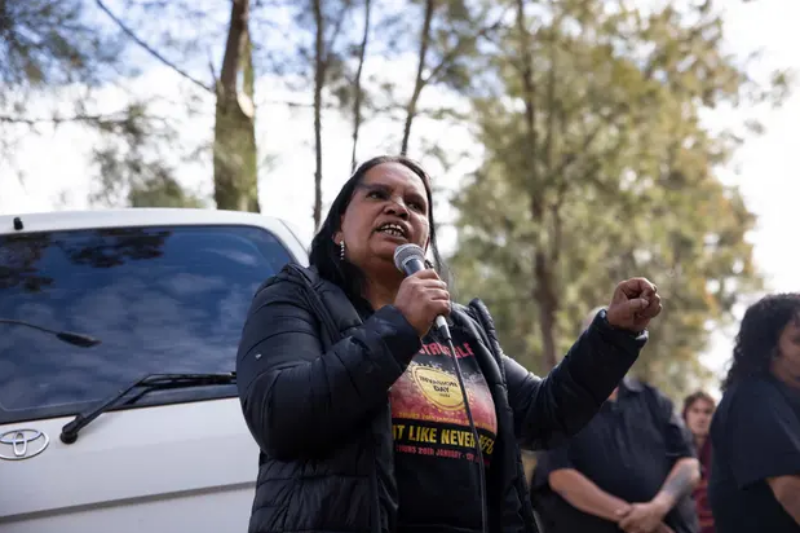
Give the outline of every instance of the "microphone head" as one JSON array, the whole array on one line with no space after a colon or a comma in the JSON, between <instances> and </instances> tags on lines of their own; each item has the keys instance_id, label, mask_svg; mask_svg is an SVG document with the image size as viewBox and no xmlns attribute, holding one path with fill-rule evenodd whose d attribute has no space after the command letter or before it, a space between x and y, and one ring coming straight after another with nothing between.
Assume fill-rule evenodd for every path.
<instances>
[{"instance_id":1,"label":"microphone head","mask_svg":"<svg viewBox=\"0 0 800 533\"><path fill-rule=\"evenodd\" d=\"M404 266L407 261L411 259L417 259L424 264L424 251L418 245L411 243L407 243L397 247L394 253L394 263L397 269L404 273L405 271Z\"/></svg>"}]
</instances>

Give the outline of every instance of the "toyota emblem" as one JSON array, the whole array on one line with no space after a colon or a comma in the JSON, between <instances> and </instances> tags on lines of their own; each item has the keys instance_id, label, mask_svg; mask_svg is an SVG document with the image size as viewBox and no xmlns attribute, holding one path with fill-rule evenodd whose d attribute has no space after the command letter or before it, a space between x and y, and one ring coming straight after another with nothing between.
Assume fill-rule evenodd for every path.
<instances>
[{"instance_id":1,"label":"toyota emblem","mask_svg":"<svg viewBox=\"0 0 800 533\"><path fill-rule=\"evenodd\" d=\"M32 429L19 429L6 432L0 435L0 459L14 461L28 459L36 456L42 453L49 445L49 437L44 433L40 431Z\"/></svg>"}]
</instances>

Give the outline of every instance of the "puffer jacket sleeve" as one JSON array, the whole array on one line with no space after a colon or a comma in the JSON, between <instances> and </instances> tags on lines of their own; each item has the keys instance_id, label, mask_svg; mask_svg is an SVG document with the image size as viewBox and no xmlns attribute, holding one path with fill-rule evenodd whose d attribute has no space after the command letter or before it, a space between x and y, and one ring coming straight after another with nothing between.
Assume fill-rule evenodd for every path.
<instances>
[{"instance_id":1,"label":"puffer jacket sleeve","mask_svg":"<svg viewBox=\"0 0 800 533\"><path fill-rule=\"evenodd\" d=\"M509 402L513 412L515 424L515 434L523 447L533 449L554 448L582 429L593 417L636 360L647 339L647 332L637 335L611 327L605 317L605 311L601 311L587 330L582 334L559 364L544 378L537 377L509 357L503 356L503 364L507 382Z\"/></svg>"},{"instance_id":2,"label":"puffer jacket sleeve","mask_svg":"<svg viewBox=\"0 0 800 533\"><path fill-rule=\"evenodd\" d=\"M303 456L311 456L332 449L387 401L387 391L406 368L410 360L420 350L421 342L416 332L399 311L391 305L382 308L324 353L319 323L302 298L301 287L285 279L269 285L257 292L247 317L237 356L237 381L242 409L251 432L262 450L279 460L289 460Z\"/></svg>"}]
</instances>

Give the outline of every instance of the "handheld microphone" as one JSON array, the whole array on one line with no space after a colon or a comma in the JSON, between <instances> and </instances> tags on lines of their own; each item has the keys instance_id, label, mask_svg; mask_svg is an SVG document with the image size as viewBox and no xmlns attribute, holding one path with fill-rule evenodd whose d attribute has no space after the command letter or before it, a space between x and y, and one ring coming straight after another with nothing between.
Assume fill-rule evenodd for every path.
<instances>
[{"instance_id":1,"label":"handheld microphone","mask_svg":"<svg viewBox=\"0 0 800 533\"><path fill-rule=\"evenodd\" d=\"M397 268L407 276L411 275L422 270L426 269L423 250L417 245L412 243L407 243L397 247L394 253L394 263ZM444 317L440 315L436 317L435 326L444 337L446 339L451 339L449 328Z\"/></svg>"}]
</instances>

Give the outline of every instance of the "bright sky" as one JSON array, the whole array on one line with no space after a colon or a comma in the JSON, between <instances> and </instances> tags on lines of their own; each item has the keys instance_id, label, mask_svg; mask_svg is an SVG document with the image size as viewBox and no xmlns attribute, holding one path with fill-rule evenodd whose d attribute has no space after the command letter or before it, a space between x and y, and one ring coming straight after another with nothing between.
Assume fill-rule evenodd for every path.
<instances>
[{"instance_id":1,"label":"bright sky","mask_svg":"<svg viewBox=\"0 0 800 533\"><path fill-rule=\"evenodd\" d=\"M787 291L800 289L800 248L792 245L791 229L800 227L800 210L795 205L800 192L800 88L780 111L764 110L760 117L766 126L766 135L748 141L736 158L737 173L729 170L721 175L726 182L740 184L750 208L759 216L758 227L752 236L757 263L766 276L769 290ZM45 128L41 136L27 138L16 148L16 167L23 172L22 181L8 169L0 168L0 213L4 214L87 208L93 170L87 166L87 153L96 139L69 125L55 131ZM265 172L259 186L262 212L289 220L308 240L312 236L313 120L309 110L291 110L281 106L261 106L257 127L261 157L275 156L273 171ZM728 48L740 55L759 48L765 52L757 70L764 72L776 67L800 68L800 35L795 26L800 17L800 1L760 0L746 3L730 1L726 16ZM445 174L434 162L426 162L442 187L453 188L480 156L480 147L473 147L465 128L418 119L414 127L411 156L419 153L413 141L423 136L451 154L473 148L472 158L463 159ZM350 173L351 125L329 113L324 121L324 201L329 202ZM154 68L123 90L110 88L101 94L100 109L115 110L124 106L126 94L156 94L178 103L184 98L185 83L166 68ZM373 120L363 132L358 156L362 160L379 153L398 151L401 125L387 120ZM213 104L207 100L203 117L179 121L181 134L190 144L209 139L213 121ZM182 183L210 197L211 189L209 160L182 165L179 174ZM716 372L722 371L731 351L734 329L716 333L704 361ZM257 89L258 95L310 102L310 94L277 94L267 79ZM413 80L413 62L401 62L391 68L400 80ZM423 94L423 107L432 105L445 96L429 90ZM712 115L711 122L724 124L737 118L723 112ZM28 108L30 116L45 115L50 102L42 101L39 108ZM154 114L174 115L175 106L163 102ZM439 204L440 220L448 220L451 214L444 200ZM443 232L444 248L453 248L453 232ZM373 62L367 69L378 69Z\"/></svg>"},{"instance_id":2,"label":"bright sky","mask_svg":"<svg viewBox=\"0 0 800 533\"><path fill-rule=\"evenodd\" d=\"M737 156L738 176L732 172L725 172L722 178L740 186L750 209L758 215L757 227L752 238L755 248L756 262L766 277L768 288L773 291L800 291L800 248L792 244L796 228L800 228L800 212L795 204L800 195L800 100L800 85L787 103L778 111L765 110L760 117L766 127L766 135L747 141ZM761 0L747 3L732 2L726 18L728 42L731 49L739 53L760 49L765 52L758 69L763 72L775 68L791 68L800 72L800 36L794 22L800 19L800 2L780 0ZM714 335L711 348L704 361L717 372L724 369L731 352L733 339L739 324L724 332L718 332ZM718 117L724 122L728 117Z\"/></svg>"}]
</instances>

